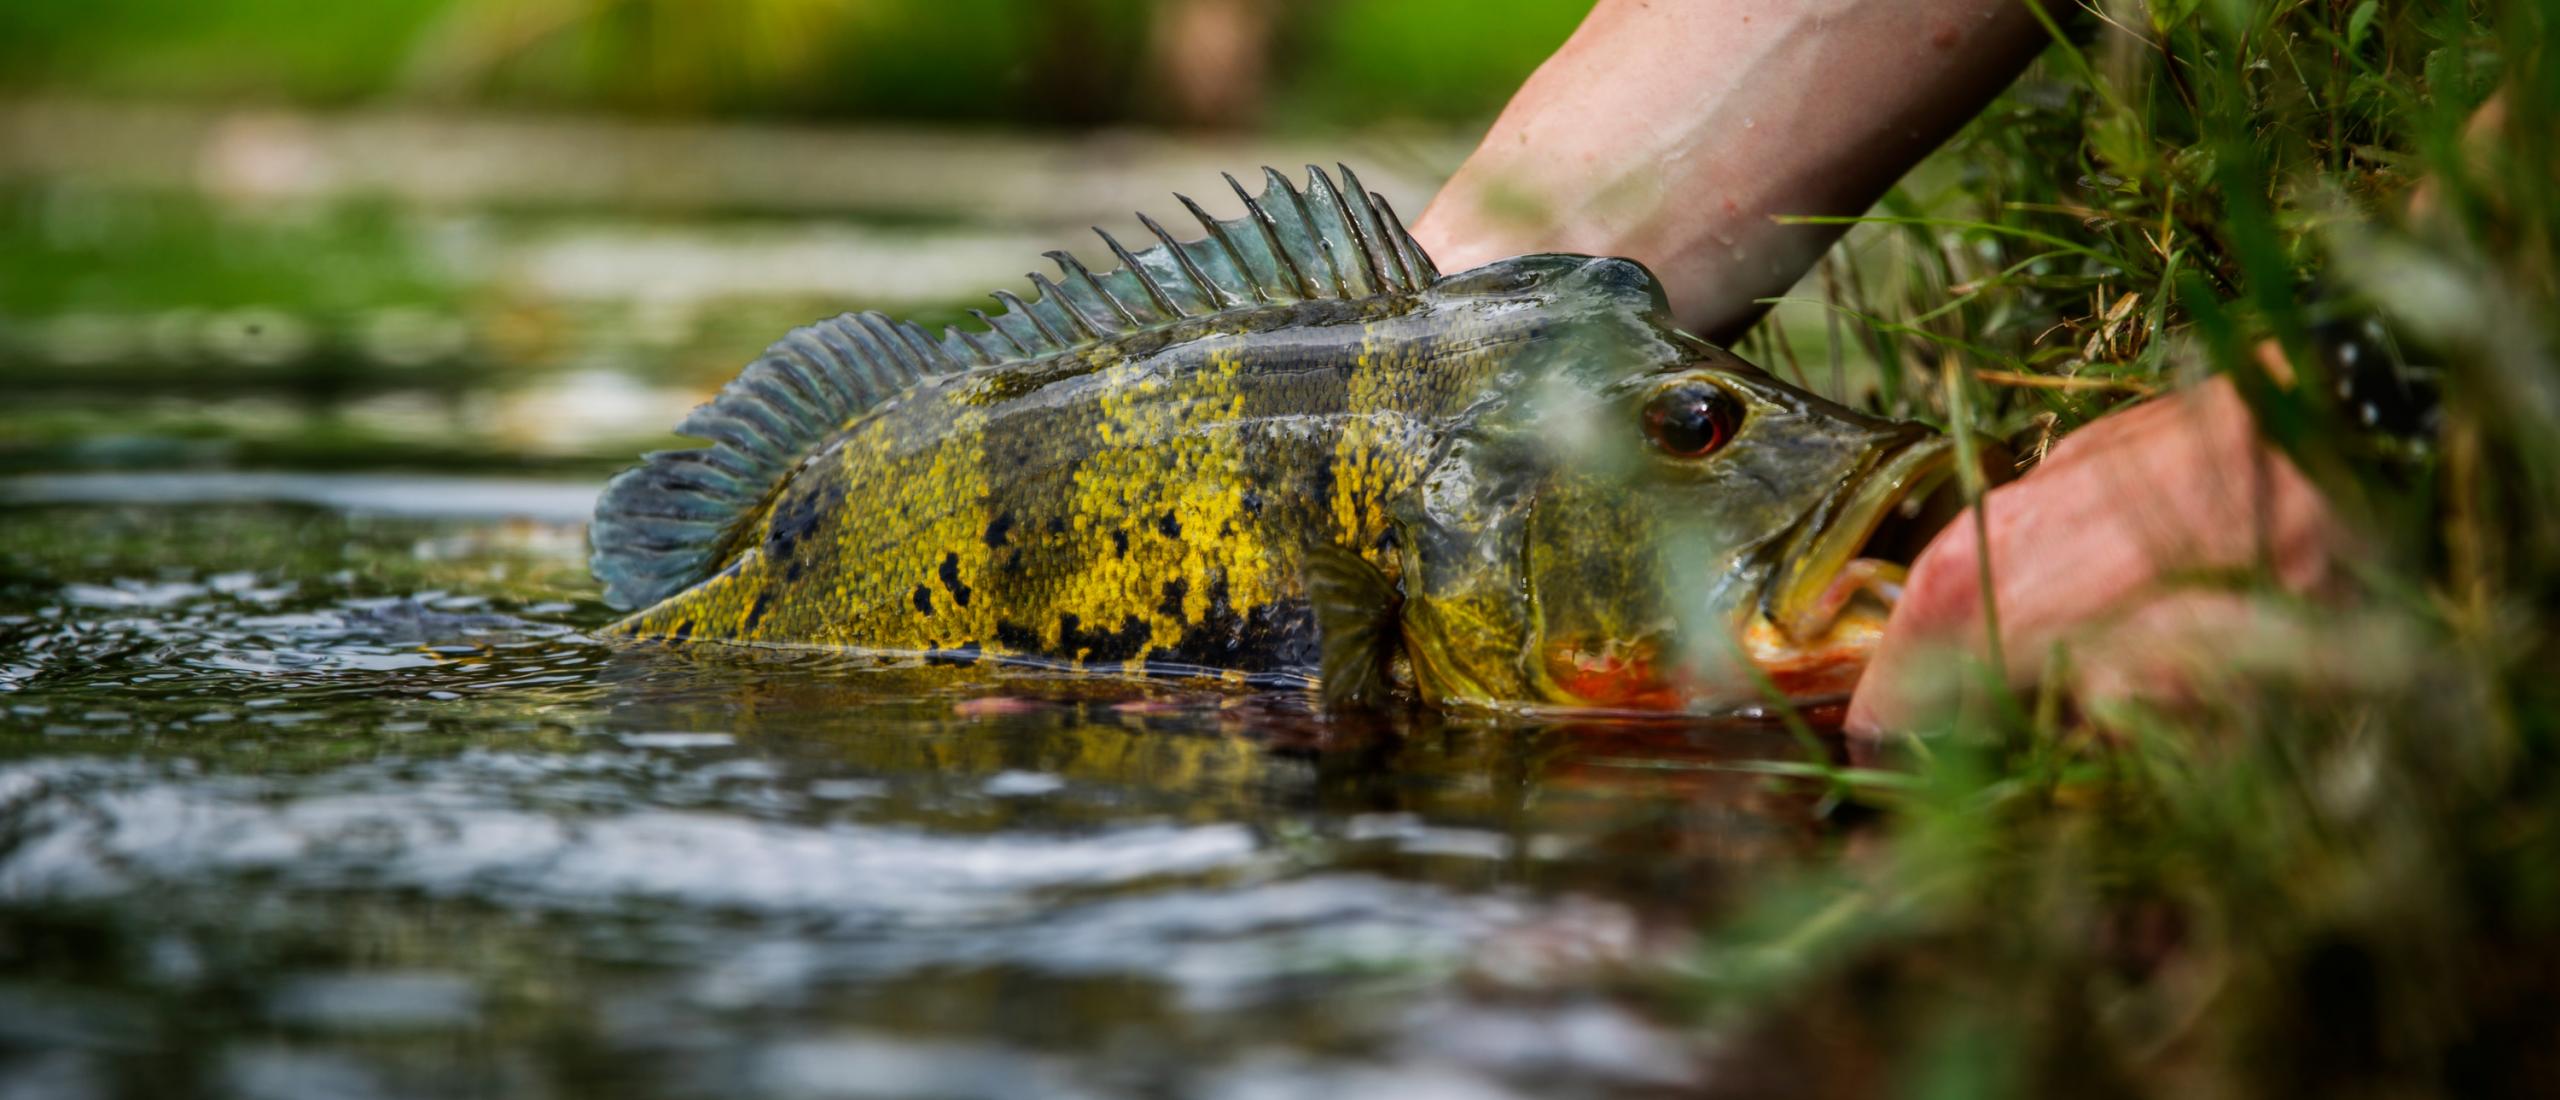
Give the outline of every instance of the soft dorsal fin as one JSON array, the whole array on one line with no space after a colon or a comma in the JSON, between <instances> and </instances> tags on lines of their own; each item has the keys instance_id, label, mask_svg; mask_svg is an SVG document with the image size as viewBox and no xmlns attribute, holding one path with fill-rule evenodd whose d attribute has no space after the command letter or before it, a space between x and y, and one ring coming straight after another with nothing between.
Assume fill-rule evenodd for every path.
<instances>
[{"instance_id":1,"label":"soft dorsal fin","mask_svg":"<svg viewBox=\"0 0 2560 1100\"><path fill-rule=\"evenodd\" d=\"M1097 274L1066 252L1050 252L1059 276L1032 274L1032 298L998 290L999 314L974 313L985 329L947 328L938 341L915 325L871 312L844 315L791 331L676 427L677 433L710 441L706 448L651 453L607 483L590 530L591 564L609 605L628 610L663 600L719 570L778 483L813 452L867 411L928 375L992 368L1084 350L1122 337L1232 310L1316 299L1360 299L1416 293L1439 277L1436 268L1381 197L1364 189L1348 167L1339 166L1343 187L1312 165L1303 191L1268 167L1259 196L1228 176L1245 214L1219 221L1186 196L1175 196L1207 234L1186 242L1142 214L1139 219L1158 243L1135 251L1095 229L1120 266Z\"/></svg>"}]
</instances>

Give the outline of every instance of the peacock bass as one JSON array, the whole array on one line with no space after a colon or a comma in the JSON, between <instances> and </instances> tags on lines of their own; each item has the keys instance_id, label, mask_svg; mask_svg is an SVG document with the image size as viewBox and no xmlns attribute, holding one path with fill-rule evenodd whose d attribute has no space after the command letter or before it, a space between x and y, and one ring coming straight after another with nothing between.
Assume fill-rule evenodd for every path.
<instances>
[{"instance_id":1,"label":"peacock bass","mask_svg":"<svg viewBox=\"0 0 2560 1100\"><path fill-rule=\"evenodd\" d=\"M939 335L873 313L849 314L791 331L676 429L710 445L652 454L606 486L592 528L593 568L612 606L637 610L608 629L633 638L849 648L951 659L1035 660L1083 669L1320 683L1328 701L1369 705L1408 694L1435 705L1716 710L1845 692L1871 650L1901 573L1867 549L1881 528L1942 523L1952 447L1922 425L1872 418L1796 388L1672 326L1658 281L1628 259L1531 254L1443 276L1379 196L1310 166L1303 189L1271 169L1258 196L1229 180L1245 212L1223 221L1177 195L1206 236L1186 241L1141 216L1156 244L1134 251L1097 229L1118 267L1098 274L1064 251L1029 299L997 291L1003 312Z\"/></svg>"}]
</instances>

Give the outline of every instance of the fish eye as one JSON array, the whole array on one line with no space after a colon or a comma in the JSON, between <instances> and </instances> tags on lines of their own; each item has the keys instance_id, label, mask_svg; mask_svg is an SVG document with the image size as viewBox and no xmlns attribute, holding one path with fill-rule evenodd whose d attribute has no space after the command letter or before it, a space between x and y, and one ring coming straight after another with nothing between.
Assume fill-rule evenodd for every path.
<instances>
[{"instance_id":1,"label":"fish eye","mask_svg":"<svg viewBox=\"0 0 2560 1100\"><path fill-rule=\"evenodd\" d=\"M1697 458L1714 452L1729 442L1741 425L1744 410L1739 400L1725 388L1706 382L1685 382L1660 391L1647 402L1642 415L1645 435L1657 447L1674 457Z\"/></svg>"}]
</instances>

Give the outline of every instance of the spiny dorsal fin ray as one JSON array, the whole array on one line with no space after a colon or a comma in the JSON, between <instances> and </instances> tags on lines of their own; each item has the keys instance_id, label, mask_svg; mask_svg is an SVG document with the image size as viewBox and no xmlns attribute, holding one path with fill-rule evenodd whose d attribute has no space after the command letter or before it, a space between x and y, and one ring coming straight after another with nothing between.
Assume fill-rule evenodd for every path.
<instances>
[{"instance_id":1,"label":"spiny dorsal fin ray","mask_svg":"<svg viewBox=\"0 0 2560 1100\"><path fill-rule=\"evenodd\" d=\"M710 441L705 448L654 453L607 484L591 527L592 567L613 607L635 608L662 600L718 571L782 479L854 419L929 375L985 369L1081 351L1129 335L1228 310L1327 298L1362 299L1416 293L1437 278L1437 271L1385 202L1339 165L1343 187L1311 165L1303 191L1271 168L1258 196L1227 176L1245 211L1239 218L1216 219L1189 198L1175 196L1201 226L1202 237L1185 241L1143 214L1138 218L1159 244L1134 252L1097 230L1120 267L1096 274L1062 251L1050 253L1062 278L1032 275L1033 298L998 290L999 314L969 311L985 330L946 329L939 339L877 313L849 314L793 330L676 428L678 433Z\"/></svg>"}]
</instances>

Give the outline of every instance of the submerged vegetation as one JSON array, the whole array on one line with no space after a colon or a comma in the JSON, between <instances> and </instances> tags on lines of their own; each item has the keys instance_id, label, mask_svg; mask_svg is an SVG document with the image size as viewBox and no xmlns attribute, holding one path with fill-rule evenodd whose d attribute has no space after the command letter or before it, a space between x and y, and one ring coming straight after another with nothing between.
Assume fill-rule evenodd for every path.
<instances>
[{"instance_id":1,"label":"submerged vegetation","mask_svg":"<svg viewBox=\"0 0 2560 1100\"><path fill-rule=\"evenodd\" d=\"M2069 699L2064 675L2020 695L1970 673L1944 719L1888 746L1891 772L1817 769L1840 798L1886 807L1886 842L1770 892L1695 961L1710 1011L1812 1023L1841 1052L1825 1085L1860 1092L1885 1077L1925 1095L2546 1095L2560 1084L2560 1060L2545 1041L2560 1018L2560 727L2551 626L2560 576L2560 322L2552 118L2560 117L2559 6L2356 2L2110 4L2054 27L2060 38L2029 75L1883 204L1824 270L1825 318L1796 303L1755 349L1785 369L1871 368L1878 401L1984 427L2029 452L2122 401L2215 371L2235 379L2269 437L2326 490L2362 540L2352 596L2335 603L2288 597L2257 576L2194 579L2252 603L2255 623L2172 705ZM2314 333L2371 317L2386 323L2402 380L2441 392L2440 419L2403 438L2360 423ZM2281 386L2252 349L2277 341L2301 378Z\"/></svg>"}]
</instances>

